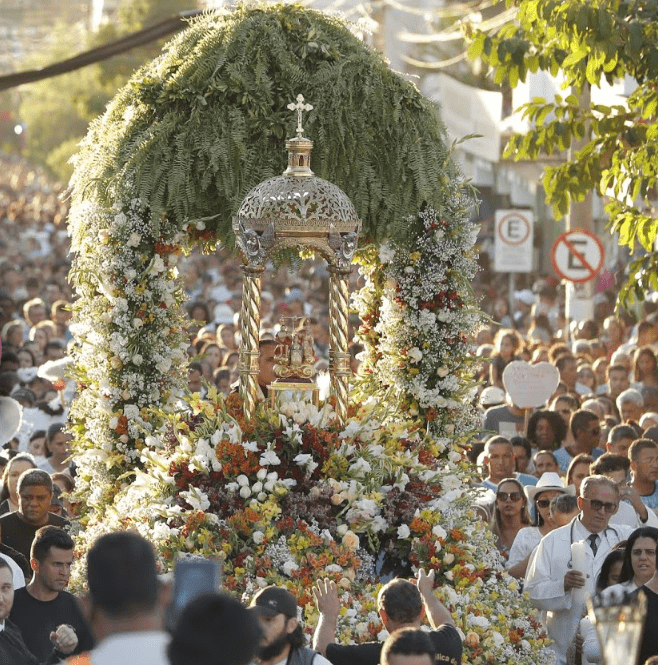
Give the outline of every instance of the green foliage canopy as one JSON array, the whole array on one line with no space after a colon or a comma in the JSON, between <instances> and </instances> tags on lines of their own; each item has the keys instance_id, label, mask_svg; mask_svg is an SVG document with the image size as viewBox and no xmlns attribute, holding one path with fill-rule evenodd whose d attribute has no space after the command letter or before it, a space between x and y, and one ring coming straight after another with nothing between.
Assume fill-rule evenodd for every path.
<instances>
[{"instance_id":1,"label":"green foliage canopy","mask_svg":"<svg viewBox=\"0 0 658 665\"><path fill-rule=\"evenodd\" d=\"M225 244L232 245L231 220L247 192L259 182L282 173L286 164L285 139L294 135L297 117L285 107L301 93L315 107L304 120L305 135L315 142L311 166L316 174L338 184L352 200L363 222L364 237L368 240L407 236L403 221L419 202L445 200L454 194L452 186L457 170L450 159L437 107L422 96L414 85L389 70L383 57L345 29L343 21L293 5L270 7L239 7L231 13L208 14L192 20L189 28L172 40L160 58L137 72L92 128L78 159L79 169L98 191L126 177L135 179L136 192L158 214L163 214L181 228L197 220L203 220L207 231ZM395 154L395 160L381 160L382 153Z\"/></svg>"},{"instance_id":2,"label":"green foliage canopy","mask_svg":"<svg viewBox=\"0 0 658 665\"><path fill-rule=\"evenodd\" d=\"M629 279L619 295L621 304L641 300L646 290L658 290L658 254L653 251L658 233L658 220L654 217L657 203L658 150L658 4L653 0L507 0L507 5L518 5L517 21L502 28L497 35L474 32L468 54L474 58L480 57L493 68L496 82L508 81L513 88L530 73L540 70L564 77L564 87L572 90L550 102L538 97L522 107L524 117L535 125L529 132L512 136L504 154L515 159L535 159L544 154L562 153L578 141L578 147L566 162L546 169L543 182L548 201L560 217L567 212L571 200L581 201L591 190L606 198L611 231L619 233L620 242L633 248L638 242L647 252L629 266ZM627 76L637 81L637 87L624 104L609 106L592 103L584 108L578 96L587 86L598 87L604 81L611 83Z\"/></svg>"}]
</instances>

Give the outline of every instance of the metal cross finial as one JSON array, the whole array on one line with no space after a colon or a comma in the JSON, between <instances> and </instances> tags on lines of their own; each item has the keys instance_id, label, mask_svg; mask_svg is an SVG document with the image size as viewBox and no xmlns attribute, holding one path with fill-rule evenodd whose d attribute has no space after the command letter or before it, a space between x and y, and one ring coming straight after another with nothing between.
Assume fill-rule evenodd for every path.
<instances>
[{"instance_id":1,"label":"metal cross finial","mask_svg":"<svg viewBox=\"0 0 658 665\"><path fill-rule=\"evenodd\" d=\"M303 134L302 119L302 111L309 111L313 109L313 106L310 104L304 104L304 99L303 95L299 94L296 99L297 103L296 104L291 102L287 107L290 110L297 110L298 120L297 128L296 130L298 138L302 138Z\"/></svg>"}]
</instances>

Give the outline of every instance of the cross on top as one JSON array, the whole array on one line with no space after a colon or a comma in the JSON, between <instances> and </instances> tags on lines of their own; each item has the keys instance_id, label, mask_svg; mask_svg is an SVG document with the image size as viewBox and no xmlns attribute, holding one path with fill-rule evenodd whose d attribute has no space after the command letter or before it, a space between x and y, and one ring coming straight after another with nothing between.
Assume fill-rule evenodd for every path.
<instances>
[{"instance_id":1,"label":"cross on top","mask_svg":"<svg viewBox=\"0 0 658 665\"><path fill-rule=\"evenodd\" d=\"M302 111L309 111L313 109L313 105L306 103L305 105L303 95L300 94L296 97L297 103L289 103L286 107L290 110L296 110L298 117L298 122L296 130L298 138L302 138L303 133L302 120Z\"/></svg>"}]
</instances>

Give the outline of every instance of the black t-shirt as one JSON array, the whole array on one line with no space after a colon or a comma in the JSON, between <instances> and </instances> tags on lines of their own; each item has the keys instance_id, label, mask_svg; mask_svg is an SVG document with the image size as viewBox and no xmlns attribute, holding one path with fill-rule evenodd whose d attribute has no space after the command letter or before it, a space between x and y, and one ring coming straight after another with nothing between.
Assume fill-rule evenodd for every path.
<instances>
[{"instance_id":1,"label":"black t-shirt","mask_svg":"<svg viewBox=\"0 0 658 665\"><path fill-rule=\"evenodd\" d=\"M24 521L19 515L18 510L0 517L0 536L2 543L16 550L25 556L29 562L30 556L30 548L36 532L40 527L34 526ZM48 513L48 520L47 525L51 526L64 527L68 525L68 520L52 513Z\"/></svg>"},{"instance_id":2,"label":"black t-shirt","mask_svg":"<svg viewBox=\"0 0 658 665\"><path fill-rule=\"evenodd\" d=\"M332 643L327 646L326 657L333 665L379 665L380 655L383 644L379 642L371 642L354 645L341 645ZM461 665L462 659L462 643L457 629L451 624L445 624L428 633L434 645L436 665Z\"/></svg>"},{"instance_id":3,"label":"black t-shirt","mask_svg":"<svg viewBox=\"0 0 658 665\"><path fill-rule=\"evenodd\" d=\"M20 568L26 580L30 580L32 576L32 570L26 557L19 552L3 543L0 543L0 553L11 558Z\"/></svg>"},{"instance_id":4,"label":"black t-shirt","mask_svg":"<svg viewBox=\"0 0 658 665\"><path fill-rule=\"evenodd\" d=\"M37 658L41 662L45 662L53 650L53 645L49 638L50 633L62 624L67 624L73 627L78 638L78 645L72 653L76 654L93 649L93 639L89 628L81 612L74 596L66 591L61 591L53 601L41 601L30 595L26 588L22 588L15 591L14 602L10 615L10 619L20 630L27 647Z\"/></svg>"}]
</instances>

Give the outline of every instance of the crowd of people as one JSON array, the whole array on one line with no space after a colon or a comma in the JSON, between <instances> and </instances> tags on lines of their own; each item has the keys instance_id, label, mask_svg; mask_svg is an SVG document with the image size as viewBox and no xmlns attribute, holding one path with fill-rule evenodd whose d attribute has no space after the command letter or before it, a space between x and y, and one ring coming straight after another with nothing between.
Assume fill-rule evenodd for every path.
<instances>
[{"instance_id":1,"label":"crowd of people","mask_svg":"<svg viewBox=\"0 0 658 665\"><path fill-rule=\"evenodd\" d=\"M470 457L482 476L474 482L484 490L475 505L489 525L509 573L521 581L532 602L542 613L559 664L604 662L594 629L587 617L586 597L607 589L645 595L649 604L638 664L658 653L658 577L655 570L658 547L658 359L658 298L649 293L638 316L614 312L611 294L600 292L594 298L592 319L569 323L563 319L564 303L557 284L547 277L513 294L519 308L508 313L507 302L497 298L491 304L492 323L480 330L474 345L480 361L478 406L482 416L482 430L471 446ZM541 405L519 408L519 385L510 385L505 369L513 362L537 365L548 362L553 368L533 380L547 382L551 395Z\"/></svg>"},{"instance_id":2,"label":"crowd of people","mask_svg":"<svg viewBox=\"0 0 658 665\"><path fill-rule=\"evenodd\" d=\"M597 292L591 320L566 322L562 288L549 276L537 276L533 284L506 297L484 270L474 288L490 320L472 339L482 426L469 451L476 469L474 506L490 527L509 573L519 580L543 614L559 662L602 662L598 643L584 615L583 587L590 593L620 584L628 591L642 589L649 599L648 636L657 621L658 475L658 298L649 293L640 313L614 312L615 289ZM10 578L15 610L0 584L0 605L21 630L0 636L24 645L37 659L10 662L46 662L72 652L87 651L109 634L89 624L65 591L72 552L65 529L73 509L68 498L76 483L66 419L75 388L65 377L72 337L69 326L75 295L67 278L71 266L70 245L66 229L67 203L63 186L51 183L44 173L16 158L0 157L0 423L0 465L4 467L0 497L0 578ZM189 390L203 394L211 386L228 395L237 382L242 273L238 259L221 252L213 255L194 253L182 262L189 320ZM400 664L407 654L435 653L441 643L447 655L442 661L460 663L461 642L445 609L437 606L424 573L405 593L416 598L411 620L398 620L380 603L383 621L398 638L381 651L350 651L331 642L338 604L334 588L320 583L314 592L321 615L310 656L301 650L295 660L322 665L324 656L335 665L354 660ZM327 373L329 345L328 273L322 260L304 262L296 272L283 268L264 273L261 303L261 387L267 395L276 336L282 321L312 332L317 373ZM283 642L298 651L304 644L283 639L297 616L296 603L274 589L274 615L261 610L255 623L218 594L204 598L179 619L197 633L204 625L210 636L194 641L211 647L223 634L228 642L239 630L223 632L216 620L199 621L206 608L216 608L217 616L244 617L239 629L252 632L251 646L271 639L274 653ZM547 402L531 409L517 407L505 385L505 367L516 361L553 364L560 380ZM149 662L192 663L184 631L174 632L167 656L159 625L151 638L161 656ZM262 663L280 663L282 650L267 659L243 647L226 647L238 664L258 657ZM350 317L352 371L359 371L358 317ZM440 639L418 635L421 612L421 606ZM582 570L573 565L573 544L589 542ZM644 639L640 663L658 651ZM50 608L38 636L33 630L46 604ZM105 663L102 642L92 662ZM359 288L359 277L355 270L351 288Z\"/></svg>"}]
</instances>

